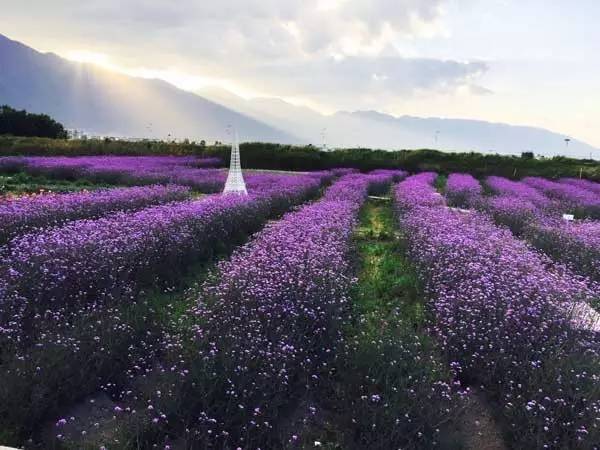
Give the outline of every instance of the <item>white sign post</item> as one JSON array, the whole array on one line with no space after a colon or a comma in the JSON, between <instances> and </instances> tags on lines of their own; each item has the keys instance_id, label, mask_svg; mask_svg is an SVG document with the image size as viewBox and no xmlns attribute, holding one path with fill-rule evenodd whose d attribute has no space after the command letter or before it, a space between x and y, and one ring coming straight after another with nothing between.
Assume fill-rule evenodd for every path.
<instances>
[{"instance_id":1,"label":"white sign post","mask_svg":"<svg viewBox=\"0 0 600 450\"><path fill-rule=\"evenodd\" d=\"M567 225L567 229L568 229L570 225L569 225L574 219L574 215L572 214L563 214L562 217L565 221Z\"/></svg>"}]
</instances>

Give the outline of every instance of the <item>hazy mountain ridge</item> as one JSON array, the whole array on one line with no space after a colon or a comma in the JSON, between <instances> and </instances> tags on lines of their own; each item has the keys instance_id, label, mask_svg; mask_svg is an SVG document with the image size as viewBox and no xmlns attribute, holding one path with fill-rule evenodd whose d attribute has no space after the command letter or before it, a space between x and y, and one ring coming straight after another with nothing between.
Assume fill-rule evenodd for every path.
<instances>
[{"instance_id":1,"label":"hazy mountain ridge","mask_svg":"<svg viewBox=\"0 0 600 450\"><path fill-rule=\"evenodd\" d=\"M557 154L587 158L592 154L596 159L600 158L599 149L572 138L567 149L564 140L567 136L540 128L466 119L428 118L409 116L397 117L376 111L341 111L331 115L325 115L306 107L289 104L280 99L257 99L245 100L226 91L208 89L200 91L202 95L254 117L261 117L265 122L282 129L288 129L293 125L294 133L317 145L323 145L323 134L327 145L334 147L365 147L389 149L416 148L438 148L444 150L491 152L510 154L518 154L523 151L530 151L547 156L553 156Z\"/></svg>"},{"instance_id":2,"label":"hazy mountain ridge","mask_svg":"<svg viewBox=\"0 0 600 450\"><path fill-rule=\"evenodd\" d=\"M493 152L517 154L525 150L548 156L561 155L600 158L600 150L573 138L565 147L566 136L539 128L465 119L422 118L410 116L396 117L376 111L341 111L331 115L324 115L307 107L293 105L277 98L257 98L246 100L222 89L208 88L195 93L185 91L163 81L130 77L91 65L72 62L51 53L44 54L0 35L0 102L35 112L48 113L69 127L95 134L134 137L165 138L169 137L229 141L225 128L232 123L236 126L241 140L304 144L333 147L364 147L388 149L435 148L447 150Z\"/></svg>"},{"instance_id":3,"label":"hazy mountain ridge","mask_svg":"<svg viewBox=\"0 0 600 450\"><path fill-rule=\"evenodd\" d=\"M194 94L177 88L163 81L130 77L91 65L72 62L50 53L44 54L0 35L0 103L6 103L14 107L50 114L70 128L85 130L91 133L120 136L166 138L169 134L173 137L214 140L228 140L226 129L229 124L235 125L240 135L246 140L303 143L301 139Z\"/></svg>"}]
</instances>

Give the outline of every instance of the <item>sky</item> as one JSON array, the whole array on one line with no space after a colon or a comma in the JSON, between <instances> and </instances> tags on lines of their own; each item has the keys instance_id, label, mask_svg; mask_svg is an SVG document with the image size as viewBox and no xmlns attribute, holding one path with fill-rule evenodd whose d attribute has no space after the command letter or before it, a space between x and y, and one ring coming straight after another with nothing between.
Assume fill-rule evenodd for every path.
<instances>
[{"instance_id":1,"label":"sky","mask_svg":"<svg viewBox=\"0 0 600 450\"><path fill-rule=\"evenodd\" d=\"M165 80L191 92L210 87L223 88L243 97L275 97L330 113L340 110L375 110L396 115L477 119L543 127L600 146L600 2L595 0L201 0L0 0L0 33L42 51L50 51L71 59L95 63L129 74Z\"/></svg>"}]
</instances>

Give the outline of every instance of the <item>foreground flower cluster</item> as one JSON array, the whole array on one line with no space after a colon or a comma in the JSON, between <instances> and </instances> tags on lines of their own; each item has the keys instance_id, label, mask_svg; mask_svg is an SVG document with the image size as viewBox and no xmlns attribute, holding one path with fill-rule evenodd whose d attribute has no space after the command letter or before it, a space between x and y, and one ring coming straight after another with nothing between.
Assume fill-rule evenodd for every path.
<instances>
[{"instance_id":1,"label":"foreground flower cluster","mask_svg":"<svg viewBox=\"0 0 600 450\"><path fill-rule=\"evenodd\" d=\"M262 226L266 220L315 195L326 176L255 175L252 179L249 196L227 195L152 207L136 212L114 214L100 219L75 221L60 227L15 238L4 251L0 274L0 377L4 380L0 392L0 428L22 427L25 433L55 408L96 390L106 378L121 379L129 362L137 353L148 362L152 356L152 336L148 335L154 324L147 318L154 314L152 305L144 304L140 292L146 288L169 287L178 281L191 264L204 261L235 245Z\"/></svg>"},{"instance_id":2,"label":"foreground flower cluster","mask_svg":"<svg viewBox=\"0 0 600 450\"><path fill-rule=\"evenodd\" d=\"M135 185L144 184L177 184L186 185L205 193L219 192L223 187L227 175L224 171L212 168L220 166L221 162L218 158L208 158L165 156L145 156L141 157L119 156L103 156L69 157L58 156L56 157L10 157L0 158L0 171L15 170L23 170L29 173L64 179L87 179L98 182L117 184Z\"/></svg>"},{"instance_id":3,"label":"foreground flower cluster","mask_svg":"<svg viewBox=\"0 0 600 450\"><path fill-rule=\"evenodd\" d=\"M583 329L590 327L577 305L592 301L597 293L590 291L585 282L554 266L545 258L517 239L506 229L496 227L485 215L475 211L464 213L430 204L434 189L426 177L411 177L397 186L395 197L401 224L407 231L410 253L423 279L434 318L433 330L463 382L481 386L502 404L502 413L508 420L511 436L518 448L593 448L600 440L598 381L600 372L600 335ZM492 184L515 186L496 179ZM537 195L525 189L533 198Z\"/></svg>"},{"instance_id":4,"label":"foreground flower cluster","mask_svg":"<svg viewBox=\"0 0 600 450\"><path fill-rule=\"evenodd\" d=\"M131 211L157 204L183 200L189 196L189 188L171 185L169 186L151 186L124 188L120 188L65 194L43 194L24 197L0 203L0 222L3 226L0 230L0 245L5 243L17 235L79 219L98 218L109 213L117 211Z\"/></svg>"},{"instance_id":5,"label":"foreground flower cluster","mask_svg":"<svg viewBox=\"0 0 600 450\"><path fill-rule=\"evenodd\" d=\"M382 175L347 175L332 185L320 201L288 214L279 221L269 225L247 245L236 251L228 261L221 262L215 275L205 283L197 305L190 313L190 322L176 340L171 334L161 347L170 349L164 357L161 369L141 377L136 395L138 407L134 421L145 419L146 430L142 434L149 444L169 440L169 432L185 435L187 444L220 448L249 448L253 445L277 446L291 438L297 429L280 429L288 414L297 415L305 392L330 370L329 363L341 338L353 273L350 255L352 233L360 206L366 198L370 182L380 183ZM139 424L129 429L144 429ZM143 407L147 414L139 411Z\"/></svg>"}]
</instances>

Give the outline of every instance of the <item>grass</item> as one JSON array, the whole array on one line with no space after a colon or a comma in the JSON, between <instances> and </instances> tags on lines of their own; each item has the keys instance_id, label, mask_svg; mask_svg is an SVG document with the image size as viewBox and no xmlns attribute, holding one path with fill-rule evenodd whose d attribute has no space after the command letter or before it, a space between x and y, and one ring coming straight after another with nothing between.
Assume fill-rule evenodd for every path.
<instances>
[{"instance_id":1,"label":"grass","mask_svg":"<svg viewBox=\"0 0 600 450\"><path fill-rule=\"evenodd\" d=\"M404 318L410 320L415 328L422 328L424 324L423 301L419 291L416 275L409 262L404 255L404 250L396 234L394 217L390 206L380 201L369 201L361 213L360 225L356 233L356 244L361 266L359 278L354 294L356 312L367 315L382 314L388 316L398 308L402 308Z\"/></svg>"},{"instance_id":2,"label":"grass","mask_svg":"<svg viewBox=\"0 0 600 450\"><path fill-rule=\"evenodd\" d=\"M32 175L21 172L13 174L0 174L0 196L10 194L16 195L36 193L43 191L61 192L74 192L84 190L90 190L109 187L113 186L109 184L94 183L83 179L79 179L74 181L49 178L42 176Z\"/></svg>"},{"instance_id":3,"label":"grass","mask_svg":"<svg viewBox=\"0 0 600 450\"><path fill-rule=\"evenodd\" d=\"M461 448L461 436L452 430L450 420L456 413L460 401L455 397L449 384L451 377L437 352L433 341L426 332L427 318L417 276L405 252L401 237L395 227L395 220L389 201L369 200L361 212L359 226L355 233L358 279L352 296L351 315L352 319L345 330L345 343L337 352L335 370L323 384L322 389L313 400L322 412L318 417L309 422L301 442L304 447L313 447L315 441L320 442L323 449L349 449L430 448L434 446L453 449Z\"/></svg>"},{"instance_id":4,"label":"grass","mask_svg":"<svg viewBox=\"0 0 600 450\"><path fill-rule=\"evenodd\" d=\"M438 193L444 194L447 182L448 177L446 175L440 174L442 175L438 175L435 181L434 185Z\"/></svg>"}]
</instances>

